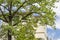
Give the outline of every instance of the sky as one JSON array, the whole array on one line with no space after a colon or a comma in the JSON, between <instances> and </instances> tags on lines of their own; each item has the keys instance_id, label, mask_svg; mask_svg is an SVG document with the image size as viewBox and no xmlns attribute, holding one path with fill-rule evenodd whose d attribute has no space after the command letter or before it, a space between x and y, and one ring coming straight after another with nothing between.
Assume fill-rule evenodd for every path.
<instances>
[{"instance_id":1,"label":"sky","mask_svg":"<svg viewBox=\"0 0 60 40\"><path fill-rule=\"evenodd\" d=\"M55 5L56 7L57 5L57 8L53 8L53 9L56 13L56 22L55 20L56 24L56 30L52 29L51 27L47 27L47 33L48 37L53 39L54 40L60 40L60 2L56 2ZM0 19L0 25L3 25L1 23L2 21ZM16 7L12 8L15 10ZM24 9L21 10L23 11ZM36 5L37 5L37 4L36 3ZM38 7L39 7L39 6L38 5ZM24 12L25 12L26 11L24 11Z\"/></svg>"}]
</instances>

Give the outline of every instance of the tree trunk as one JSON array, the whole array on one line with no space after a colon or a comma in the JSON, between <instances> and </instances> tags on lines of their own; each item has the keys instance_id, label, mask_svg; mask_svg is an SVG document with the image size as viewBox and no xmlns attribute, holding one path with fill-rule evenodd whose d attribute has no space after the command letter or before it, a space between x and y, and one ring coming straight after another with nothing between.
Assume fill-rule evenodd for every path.
<instances>
[{"instance_id":1,"label":"tree trunk","mask_svg":"<svg viewBox=\"0 0 60 40\"><path fill-rule=\"evenodd\" d=\"M12 38L11 29L8 29L8 40L12 40ZM12 26L12 18L10 14L9 19L9 26L13 27Z\"/></svg>"},{"instance_id":2,"label":"tree trunk","mask_svg":"<svg viewBox=\"0 0 60 40\"><path fill-rule=\"evenodd\" d=\"M8 40L12 40L11 30L8 30Z\"/></svg>"}]
</instances>

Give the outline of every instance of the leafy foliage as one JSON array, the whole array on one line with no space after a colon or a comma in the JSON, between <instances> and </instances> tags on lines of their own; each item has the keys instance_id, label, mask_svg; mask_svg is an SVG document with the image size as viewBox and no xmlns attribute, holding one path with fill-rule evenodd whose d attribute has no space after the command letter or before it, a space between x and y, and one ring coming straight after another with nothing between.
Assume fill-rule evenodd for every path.
<instances>
[{"instance_id":1,"label":"leafy foliage","mask_svg":"<svg viewBox=\"0 0 60 40\"><path fill-rule=\"evenodd\" d=\"M4 35L8 32L6 31L9 30L11 31L11 35L15 36L16 40L34 40L35 37L34 36L35 30L34 32L34 27L37 27L37 23L40 22L41 25L48 25L52 26L56 23L54 22L55 20L55 13L52 8L54 7L54 3L58 0L0 0L0 19L4 21L3 22L7 23L8 25L3 24L2 27L2 31L6 32Z\"/></svg>"}]
</instances>

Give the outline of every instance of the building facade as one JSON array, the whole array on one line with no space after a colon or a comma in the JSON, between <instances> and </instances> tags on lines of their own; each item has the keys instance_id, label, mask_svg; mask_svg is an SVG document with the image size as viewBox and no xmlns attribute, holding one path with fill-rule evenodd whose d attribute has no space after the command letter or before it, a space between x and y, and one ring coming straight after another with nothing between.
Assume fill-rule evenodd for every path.
<instances>
[{"instance_id":1,"label":"building facade","mask_svg":"<svg viewBox=\"0 0 60 40\"><path fill-rule=\"evenodd\" d=\"M46 30L46 26L42 26L38 24L38 29L37 27L35 37L39 39L37 40L47 40Z\"/></svg>"}]
</instances>

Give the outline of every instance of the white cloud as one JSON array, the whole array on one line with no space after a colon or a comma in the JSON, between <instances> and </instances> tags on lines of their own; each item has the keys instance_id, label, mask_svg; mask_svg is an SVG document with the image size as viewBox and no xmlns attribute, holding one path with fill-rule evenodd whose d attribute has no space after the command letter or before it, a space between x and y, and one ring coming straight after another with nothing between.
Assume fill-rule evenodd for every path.
<instances>
[{"instance_id":1,"label":"white cloud","mask_svg":"<svg viewBox=\"0 0 60 40\"><path fill-rule=\"evenodd\" d=\"M56 28L60 29L60 23L56 23Z\"/></svg>"},{"instance_id":2,"label":"white cloud","mask_svg":"<svg viewBox=\"0 0 60 40\"><path fill-rule=\"evenodd\" d=\"M47 24L47 28L53 29L52 28L52 27L48 25Z\"/></svg>"},{"instance_id":3,"label":"white cloud","mask_svg":"<svg viewBox=\"0 0 60 40\"><path fill-rule=\"evenodd\" d=\"M60 40L60 38L56 39L59 40Z\"/></svg>"}]
</instances>

